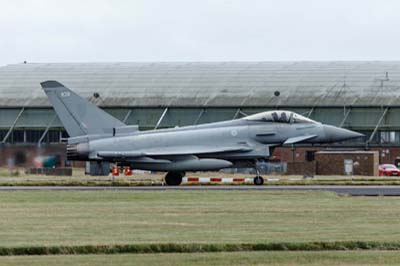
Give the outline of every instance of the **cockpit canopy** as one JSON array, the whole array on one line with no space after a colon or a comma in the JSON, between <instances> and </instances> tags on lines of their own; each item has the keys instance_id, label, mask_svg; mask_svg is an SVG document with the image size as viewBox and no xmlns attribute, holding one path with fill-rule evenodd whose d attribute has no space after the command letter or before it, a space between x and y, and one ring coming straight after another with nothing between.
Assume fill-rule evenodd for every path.
<instances>
[{"instance_id":1,"label":"cockpit canopy","mask_svg":"<svg viewBox=\"0 0 400 266\"><path fill-rule=\"evenodd\" d=\"M281 123L318 123L315 121L310 119L296 113L289 111L278 110L274 111L270 111L259 113L245 117L243 118L250 121L270 122Z\"/></svg>"}]
</instances>

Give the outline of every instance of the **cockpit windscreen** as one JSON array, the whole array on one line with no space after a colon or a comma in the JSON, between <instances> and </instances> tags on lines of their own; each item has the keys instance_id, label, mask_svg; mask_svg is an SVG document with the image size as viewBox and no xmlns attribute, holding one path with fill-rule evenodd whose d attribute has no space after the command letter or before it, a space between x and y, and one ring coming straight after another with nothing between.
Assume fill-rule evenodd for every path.
<instances>
[{"instance_id":1,"label":"cockpit windscreen","mask_svg":"<svg viewBox=\"0 0 400 266\"><path fill-rule=\"evenodd\" d=\"M296 113L289 111L284 111L279 110L275 111L269 111L256 114L245 117L244 119L251 121L273 122L278 123L318 123L315 121L310 119Z\"/></svg>"}]
</instances>

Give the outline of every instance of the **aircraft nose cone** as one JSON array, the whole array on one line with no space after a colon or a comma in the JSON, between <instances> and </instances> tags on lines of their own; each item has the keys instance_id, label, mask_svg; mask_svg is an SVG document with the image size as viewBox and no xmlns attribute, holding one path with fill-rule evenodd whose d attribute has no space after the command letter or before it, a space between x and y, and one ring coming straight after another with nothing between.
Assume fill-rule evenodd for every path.
<instances>
[{"instance_id":1,"label":"aircraft nose cone","mask_svg":"<svg viewBox=\"0 0 400 266\"><path fill-rule=\"evenodd\" d=\"M356 138L363 137L364 135L360 133L349 130L342 128L337 127L328 125L324 125L324 131L327 141L334 142L342 141Z\"/></svg>"}]
</instances>

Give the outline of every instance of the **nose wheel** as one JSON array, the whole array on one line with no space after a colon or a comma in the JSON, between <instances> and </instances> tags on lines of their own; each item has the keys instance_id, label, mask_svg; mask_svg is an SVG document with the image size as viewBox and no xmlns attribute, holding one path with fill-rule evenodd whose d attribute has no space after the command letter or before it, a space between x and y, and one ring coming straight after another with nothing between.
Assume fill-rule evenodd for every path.
<instances>
[{"instance_id":1,"label":"nose wheel","mask_svg":"<svg viewBox=\"0 0 400 266\"><path fill-rule=\"evenodd\" d=\"M254 178L253 182L254 180L254 185L262 185L264 184L264 180L263 177L262 177L258 175Z\"/></svg>"},{"instance_id":2,"label":"nose wheel","mask_svg":"<svg viewBox=\"0 0 400 266\"><path fill-rule=\"evenodd\" d=\"M255 166L256 174L257 174L253 181L254 183L254 185L262 185L264 184L264 180L262 176L260 174L259 167L258 169L257 161L255 161Z\"/></svg>"}]
</instances>

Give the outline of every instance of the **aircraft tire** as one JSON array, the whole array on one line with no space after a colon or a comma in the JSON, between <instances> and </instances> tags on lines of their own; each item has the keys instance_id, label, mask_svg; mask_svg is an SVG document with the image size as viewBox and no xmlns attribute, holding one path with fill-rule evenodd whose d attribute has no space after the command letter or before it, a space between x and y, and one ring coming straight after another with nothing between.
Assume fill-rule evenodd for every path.
<instances>
[{"instance_id":1,"label":"aircraft tire","mask_svg":"<svg viewBox=\"0 0 400 266\"><path fill-rule=\"evenodd\" d=\"M254 181L254 185L263 185L264 183L264 179L260 176L256 176L253 181Z\"/></svg>"},{"instance_id":2,"label":"aircraft tire","mask_svg":"<svg viewBox=\"0 0 400 266\"><path fill-rule=\"evenodd\" d=\"M169 186L179 186L181 184L184 173L180 172L168 172L165 177L165 183Z\"/></svg>"}]
</instances>

